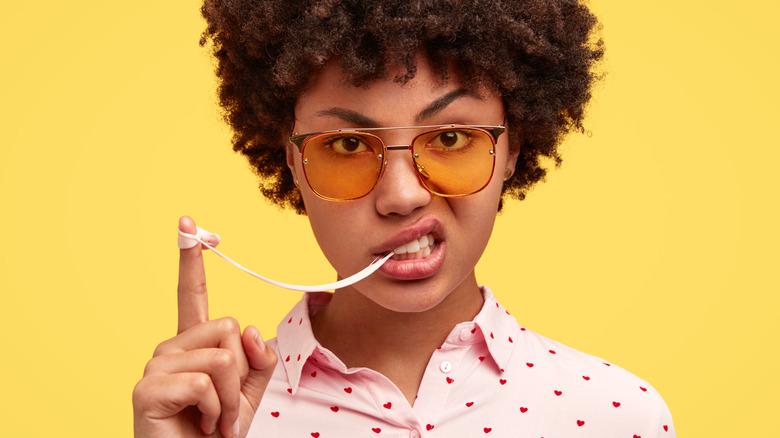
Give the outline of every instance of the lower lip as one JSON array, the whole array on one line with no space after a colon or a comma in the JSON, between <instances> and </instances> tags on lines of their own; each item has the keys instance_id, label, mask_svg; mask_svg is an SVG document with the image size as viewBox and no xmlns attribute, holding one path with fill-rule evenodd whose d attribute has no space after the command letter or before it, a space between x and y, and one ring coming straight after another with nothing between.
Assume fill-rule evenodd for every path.
<instances>
[{"instance_id":1,"label":"lower lip","mask_svg":"<svg viewBox=\"0 0 780 438\"><path fill-rule=\"evenodd\" d=\"M445 257L446 242L437 242L434 249L428 257L420 259L397 261L391 258L380 267L379 271L392 278L400 280L414 280L423 279L432 276L442 268Z\"/></svg>"}]
</instances>

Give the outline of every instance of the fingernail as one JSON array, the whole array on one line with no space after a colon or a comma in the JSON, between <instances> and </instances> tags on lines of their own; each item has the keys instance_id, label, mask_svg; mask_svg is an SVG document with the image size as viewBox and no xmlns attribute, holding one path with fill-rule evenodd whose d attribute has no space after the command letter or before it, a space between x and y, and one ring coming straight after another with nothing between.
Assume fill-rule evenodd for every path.
<instances>
[{"instance_id":1,"label":"fingernail","mask_svg":"<svg viewBox=\"0 0 780 438\"><path fill-rule=\"evenodd\" d=\"M255 340L259 347L261 351L265 351L265 349L266 347L261 335L260 334L259 330L255 336Z\"/></svg>"},{"instance_id":2,"label":"fingernail","mask_svg":"<svg viewBox=\"0 0 780 438\"><path fill-rule=\"evenodd\" d=\"M233 438L234 437L238 438L240 430L239 420L237 419L234 423L232 427Z\"/></svg>"}]
</instances>

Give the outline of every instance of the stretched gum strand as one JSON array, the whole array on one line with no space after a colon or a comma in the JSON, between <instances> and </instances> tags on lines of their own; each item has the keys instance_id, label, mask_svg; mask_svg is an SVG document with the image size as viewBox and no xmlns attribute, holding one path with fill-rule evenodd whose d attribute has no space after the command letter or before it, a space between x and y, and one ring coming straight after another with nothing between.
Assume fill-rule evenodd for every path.
<instances>
[{"instance_id":1,"label":"stretched gum strand","mask_svg":"<svg viewBox=\"0 0 780 438\"><path fill-rule=\"evenodd\" d=\"M321 292L346 287L356 283L372 274L395 254L391 251L386 255L377 257L365 268L359 272L351 276L333 283L309 286L284 283L273 280L255 273L239 264L217 250L211 245L205 242L201 237L206 235L208 231L198 227L198 234L194 235L178 230L180 248L185 248L188 246L182 246L184 239L191 239L200 243L213 252L234 266L255 277L270 284L287 289L304 292Z\"/></svg>"}]
</instances>

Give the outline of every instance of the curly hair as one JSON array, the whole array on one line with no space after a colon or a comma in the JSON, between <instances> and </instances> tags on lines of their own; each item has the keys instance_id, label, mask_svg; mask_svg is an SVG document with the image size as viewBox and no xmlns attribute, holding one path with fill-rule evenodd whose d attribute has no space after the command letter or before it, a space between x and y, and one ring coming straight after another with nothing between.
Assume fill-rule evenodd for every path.
<instances>
[{"instance_id":1,"label":"curly hair","mask_svg":"<svg viewBox=\"0 0 780 438\"><path fill-rule=\"evenodd\" d=\"M354 86L364 86L377 79L388 79L388 66L401 65L406 71L392 79L402 84L411 80L416 74L416 53L423 52L443 82L455 76L463 87L485 87L502 97L506 110L510 147L521 149L513 177L505 182L498 210L507 196L523 200L528 190L547 174L540 158L552 159L558 167L562 160L557 148L564 136L571 131L583 131L584 108L591 96L591 87L601 76L594 68L605 52L603 41L597 34L599 22L580 0L206 0L201 11L208 24L200 39L201 47L209 43L217 62L216 73L220 81L219 98L224 117L233 130L233 149L245 155L260 178L260 192L273 203L306 214L302 199L287 167L284 146L294 121L294 103L327 62L337 58L345 79Z\"/></svg>"}]
</instances>

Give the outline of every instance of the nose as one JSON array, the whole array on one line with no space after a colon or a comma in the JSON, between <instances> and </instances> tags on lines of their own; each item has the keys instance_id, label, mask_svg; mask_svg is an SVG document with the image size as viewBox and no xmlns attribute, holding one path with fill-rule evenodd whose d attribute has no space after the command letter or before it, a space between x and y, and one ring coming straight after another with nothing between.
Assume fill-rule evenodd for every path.
<instances>
[{"instance_id":1,"label":"nose","mask_svg":"<svg viewBox=\"0 0 780 438\"><path fill-rule=\"evenodd\" d=\"M398 215L406 216L418 209L429 204L433 196L421 183L418 177L416 168L409 150L388 150L386 154L387 161L383 175L375 188L375 202L377 212L385 216Z\"/></svg>"}]
</instances>

